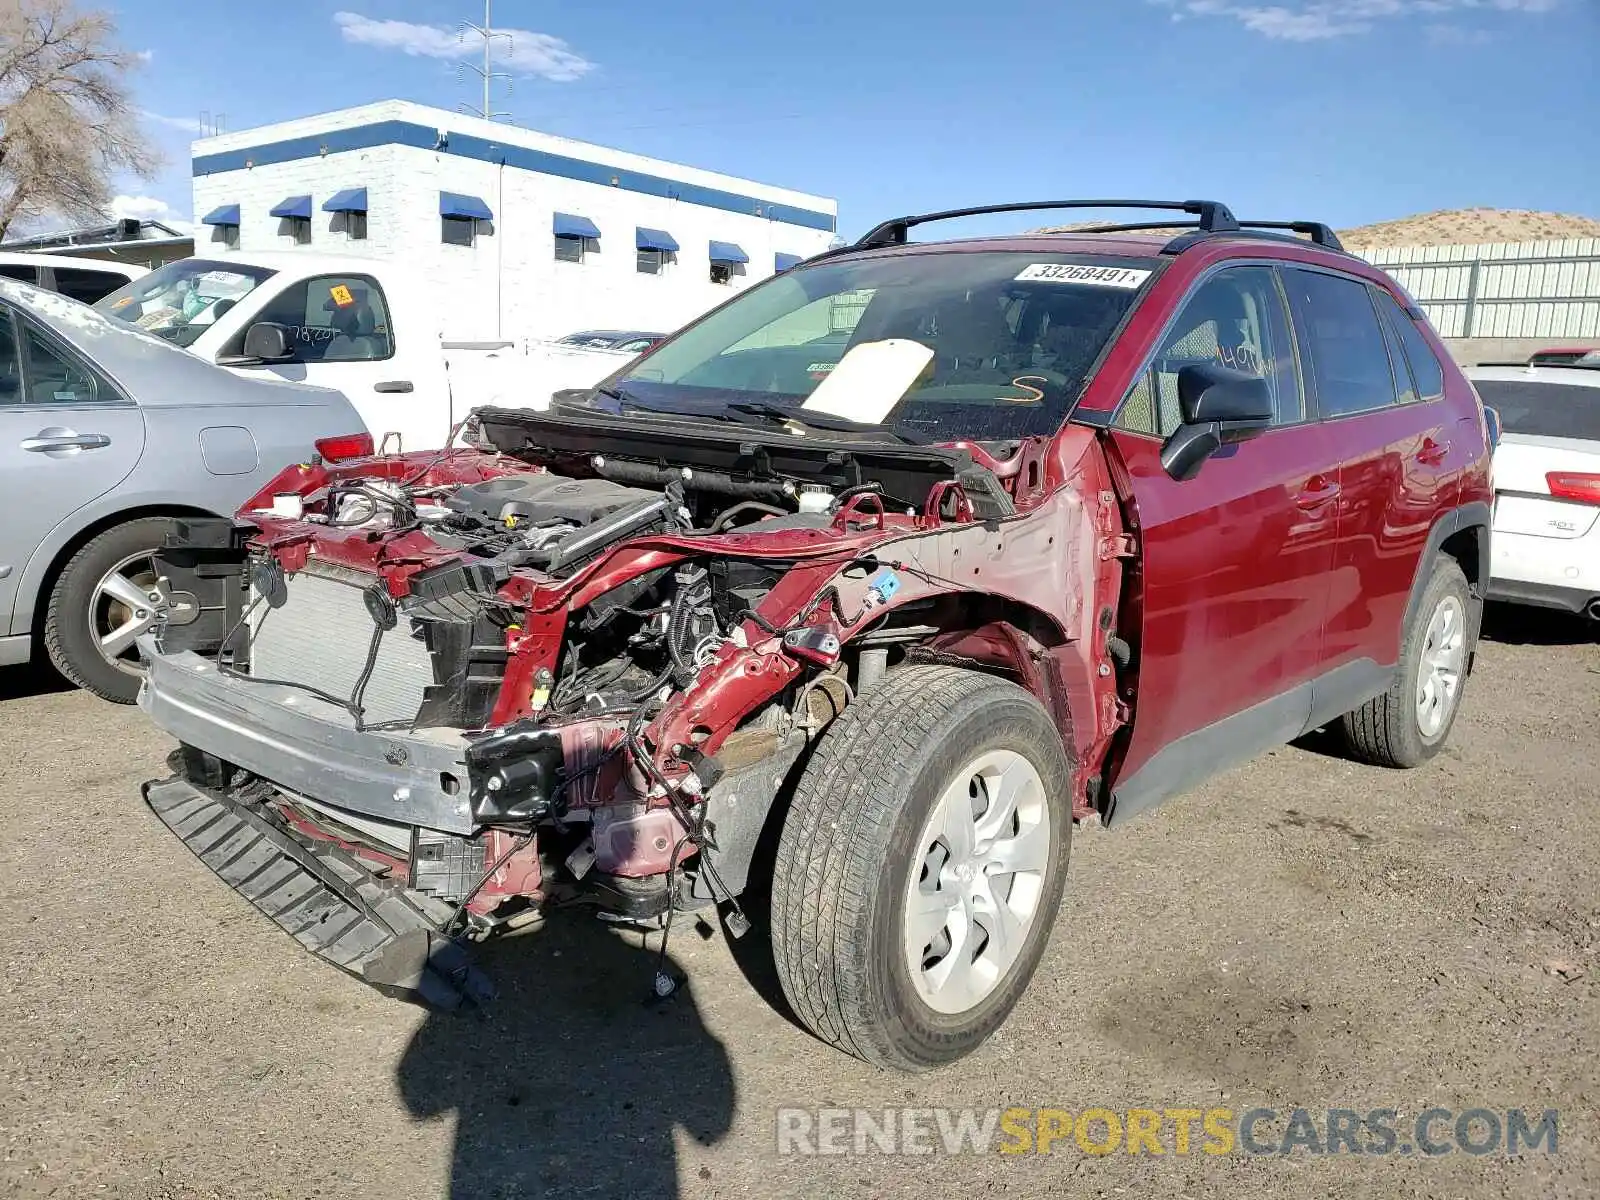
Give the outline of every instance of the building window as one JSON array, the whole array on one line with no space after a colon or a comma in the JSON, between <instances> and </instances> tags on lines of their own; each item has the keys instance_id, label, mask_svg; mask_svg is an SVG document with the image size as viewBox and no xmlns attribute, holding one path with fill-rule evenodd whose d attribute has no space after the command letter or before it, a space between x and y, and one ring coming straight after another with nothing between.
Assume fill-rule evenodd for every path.
<instances>
[{"instance_id":1,"label":"building window","mask_svg":"<svg viewBox=\"0 0 1600 1200\"><path fill-rule=\"evenodd\" d=\"M637 272L647 274L658 275L663 273L665 267L676 259L676 255L669 251L653 249L638 249L637 254Z\"/></svg>"},{"instance_id":2,"label":"building window","mask_svg":"<svg viewBox=\"0 0 1600 1200\"><path fill-rule=\"evenodd\" d=\"M710 267L710 281L714 284L731 284L733 268L731 264L722 262L711 262Z\"/></svg>"},{"instance_id":3,"label":"building window","mask_svg":"<svg viewBox=\"0 0 1600 1200\"><path fill-rule=\"evenodd\" d=\"M235 225L218 225L213 228L212 241L228 249L238 249L240 244L240 226Z\"/></svg>"},{"instance_id":4,"label":"building window","mask_svg":"<svg viewBox=\"0 0 1600 1200\"><path fill-rule=\"evenodd\" d=\"M367 213L363 211L347 211L335 214L330 226L331 231L344 233L348 240L367 240Z\"/></svg>"},{"instance_id":5,"label":"building window","mask_svg":"<svg viewBox=\"0 0 1600 1200\"><path fill-rule=\"evenodd\" d=\"M291 217L283 220L280 232L288 236L295 245L309 245L312 240L311 222L309 218Z\"/></svg>"},{"instance_id":6,"label":"building window","mask_svg":"<svg viewBox=\"0 0 1600 1200\"><path fill-rule=\"evenodd\" d=\"M470 247L474 245L478 223L475 219L449 216L441 216L441 240L443 244Z\"/></svg>"},{"instance_id":7,"label":"building window","mask_svg":"<svg viewBox=\"0 0 1600 1200\"><path fill-rule=\"evenodd\" d=\"M588 248L586 244L588 239L580 237L557 235L554 238L554 257L556 261L575 263L581 263Z\"/></svg>"}]
</instances>

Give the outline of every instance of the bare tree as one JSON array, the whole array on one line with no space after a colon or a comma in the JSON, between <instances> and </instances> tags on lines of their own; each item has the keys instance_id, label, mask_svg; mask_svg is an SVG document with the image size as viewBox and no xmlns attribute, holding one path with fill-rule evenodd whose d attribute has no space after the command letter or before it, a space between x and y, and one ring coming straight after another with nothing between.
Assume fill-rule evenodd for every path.
<instances>
[{"instance_id":1,"label":"bare tree","mask_svg":"<svg viewBox=\"0 0 1600 1200\"><path fill-rule=\"evenodd\" d=\"M104 217L118 172L149 178L161 161L140 130L125 79L140 59L115 45L116 28L108 12L76 12L71 0L0 0L0 237L16 220L55 214L86 220Z\"/></svg>"}]
</instances>

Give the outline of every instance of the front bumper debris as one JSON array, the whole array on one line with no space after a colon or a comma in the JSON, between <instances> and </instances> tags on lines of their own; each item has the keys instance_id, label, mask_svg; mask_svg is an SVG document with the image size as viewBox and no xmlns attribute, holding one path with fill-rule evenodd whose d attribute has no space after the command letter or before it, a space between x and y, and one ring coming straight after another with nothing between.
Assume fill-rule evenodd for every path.
<instances>
[{"instance_id":1,"label":"front bumper debris","mask_svg":"<svg viewBox=\"0 0 1600 1200\"><path fill-rule=\"evenodd\" d=\"M177 776L144 784L143 794L151 809L210 869L305 948L388 995L445 1010L487 1003L493 996L493 987L458 943L438 931L453 907L378 877L338 848L324 844L304 845L241 802Z\"/></svg>"}]
</instances>

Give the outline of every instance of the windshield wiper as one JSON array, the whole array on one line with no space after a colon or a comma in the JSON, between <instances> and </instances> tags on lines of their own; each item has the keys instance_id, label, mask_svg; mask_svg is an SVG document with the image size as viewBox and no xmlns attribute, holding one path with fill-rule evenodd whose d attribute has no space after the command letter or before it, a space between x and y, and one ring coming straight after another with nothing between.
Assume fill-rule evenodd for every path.
<instances>
[{"instance_id":1,"label":"windshield wiper","mask_svg":"<svg viewBox=\"0 0 1600 1200\"><path fill-rule=\"evenodd\" d=\"M727 409L783 423L790 423L822 431L886 435L904 444L915 445L929 445L931 440L922 435L896 429L886 425L861 422L831 414L804 411L779 404L756 401L736 401L726 404Z\"/></svg>"}]
</instances>

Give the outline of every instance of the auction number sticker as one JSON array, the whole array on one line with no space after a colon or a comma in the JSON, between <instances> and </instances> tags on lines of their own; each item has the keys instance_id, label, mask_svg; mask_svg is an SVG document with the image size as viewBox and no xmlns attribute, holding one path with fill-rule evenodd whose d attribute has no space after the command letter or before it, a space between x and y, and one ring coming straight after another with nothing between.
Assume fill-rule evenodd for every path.
<instances>
[{"instance_id":1,"label":"auction number sticker","mask_svg":"<svg viewBox=\"0 0 1600 1200\"><path fill-rule=\"evenodd\" d=\"M330 296L336 306L341 307L352 305L355 301L349 286L342 284L338 284L330 288Z\"/></svg>"},{"instance_id":2,"label":"auction number sticker","mask_svg":"<svg viewBox=\"0 0 1600 1200\"><path fill-rule=\"evenodd\" d=\"M1115 267L1054 263L1035 263L1026 267L1015 277L1017 281L1031 281L1080 284L1118 288L1130 290L1140 287L1153 273L1149 270Z\"/></svg>"}]
</instances>

